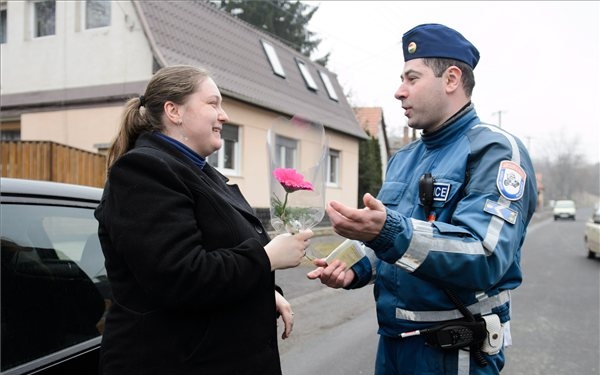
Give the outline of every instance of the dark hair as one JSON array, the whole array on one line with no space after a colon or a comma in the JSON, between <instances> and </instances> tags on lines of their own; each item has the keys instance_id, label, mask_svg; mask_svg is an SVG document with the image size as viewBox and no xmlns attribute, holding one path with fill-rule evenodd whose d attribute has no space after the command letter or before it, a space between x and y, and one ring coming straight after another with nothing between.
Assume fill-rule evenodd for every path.
<instances>
[{"instance_id":1,"label":"dark hair","mask_svg":"<svg viewBox=\"0 0 600 375\"><path fill-rule=\"evenodd\" d=\"M183 65L176 65L163 68L157 71L150 80L143 95L139 97L129 99L122 114L119 130L109 149L107 160L107 170L111 167L118 158L132 148L140 134L147 132L160 132L164 131L163 116L165 102L171 101L177 104L184 104L187 98L196 91L201 83L209 76L207 71L198 67Z\"/></svg>"},{"instance_id":2,"label":"dark hair","mask_svg":"<svg viewBox=\"0 0 600 375\"><path fill-rule=\"evenodd\" d=\"M432 69L436 77L441 77L443 74L449 67L454 66L458 67L462 72L462 76L461 80L465 93L469 97L471 97L473 89L475 85L475 81L473 69L467 64L463 62L451 59L441 58L424 58L423 61L425 65Z\"/></svg>"}]
</instances>

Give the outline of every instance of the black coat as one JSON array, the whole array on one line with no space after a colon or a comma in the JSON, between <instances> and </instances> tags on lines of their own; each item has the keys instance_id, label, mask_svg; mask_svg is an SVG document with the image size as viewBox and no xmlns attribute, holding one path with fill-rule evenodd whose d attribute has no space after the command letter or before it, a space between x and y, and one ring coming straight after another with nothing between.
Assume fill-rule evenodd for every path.
<instances>
[{"instance_id":1,"label":"black coat","mask_svg":"<svg viewBox=\"0 0 600 375\"><path fill-rule=\"evenodd\" d=\"M208 164L202 170L172 145L155 135L144 134L136 141L135 148L118 159L111 169L101 202L96 211L96 217L100 223L99 234L106 260L106 266L115 301L108 314L101 350L101 373L109 375L116 374L259 374L281 374L277 340L274 274L263 246L269 241L269 236L236 185L226 185L227 179Z\"/></svg>"}]
</instances>

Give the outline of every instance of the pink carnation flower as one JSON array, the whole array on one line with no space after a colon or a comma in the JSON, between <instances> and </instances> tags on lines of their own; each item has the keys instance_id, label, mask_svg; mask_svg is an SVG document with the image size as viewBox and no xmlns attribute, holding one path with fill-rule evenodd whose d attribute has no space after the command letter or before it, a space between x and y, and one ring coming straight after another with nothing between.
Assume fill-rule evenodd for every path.
<instances>
[{"instance_id":1,"label":"pink carnation flower","mask_svg":"<svg viewBox=\"0 0 600 375\"><path fill-rule=\"evenodd\" d=\"M274 176L280 183L283 187L287 194L299 190L308 190L312 191L313 187L311 183L304 180L304 176L292 168L278 168L273 171Z\"/></svg>"}]
</instances>

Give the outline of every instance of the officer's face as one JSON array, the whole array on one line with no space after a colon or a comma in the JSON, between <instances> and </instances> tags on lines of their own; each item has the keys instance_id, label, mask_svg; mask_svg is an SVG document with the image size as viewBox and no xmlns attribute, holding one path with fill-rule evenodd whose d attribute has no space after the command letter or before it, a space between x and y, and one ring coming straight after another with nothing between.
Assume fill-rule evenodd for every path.
<instances>
[{"instance_id":1,"label":"officer's face","mask_svg":"<svg viewBox=\"0 0 600 375\"><path fill-rule=\"evenodd\" d=\"M404 66L404 70L401 77L402 83L395 94L395 98L402 101L402 106L405 110L404 114L408 119L408 126L417 129L421 129L427 132L431 132L438 128L447 118L446 115L449 104L446 96L445 87L443 83L445 77L436 77L431 69L423 63L423 59L414 59L406 62Z\"/></svg>"}]
</instances>

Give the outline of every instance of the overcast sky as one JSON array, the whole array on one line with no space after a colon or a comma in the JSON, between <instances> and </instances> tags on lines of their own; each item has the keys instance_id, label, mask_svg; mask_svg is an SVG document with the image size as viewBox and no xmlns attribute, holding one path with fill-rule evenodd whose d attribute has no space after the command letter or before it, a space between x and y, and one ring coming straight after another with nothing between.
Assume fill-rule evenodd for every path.
<instances>
[{"instance_id":1,"label":"overcast sky","mask_svg":"<svg viewBox=\"0 0 600 375\"><path fill-rule=\"evenodd\" d=\"M600 30L599 26L600 10L598 1L575 2L571 1L520 2L479 1L475 2L437 1L304 1L319 8L308 27L322 39L319 51L312 57L318 57L327 52L331 52L328 68L336 74L346 93L351 92L352 104L358 106L379 106L383 108L386 125L397 130L407 124L400 103L392 97L399 84L403 63L401 39L403 33L420 23L442 23L459 31L478 48L481 58L475 71L476 83L472 99L483 122L498 124L500 111L501 126L521 138L534 158L545 158L562 143L578 142L577 150L591 163L600 162Z\"/></svg>"}]
</instances>

